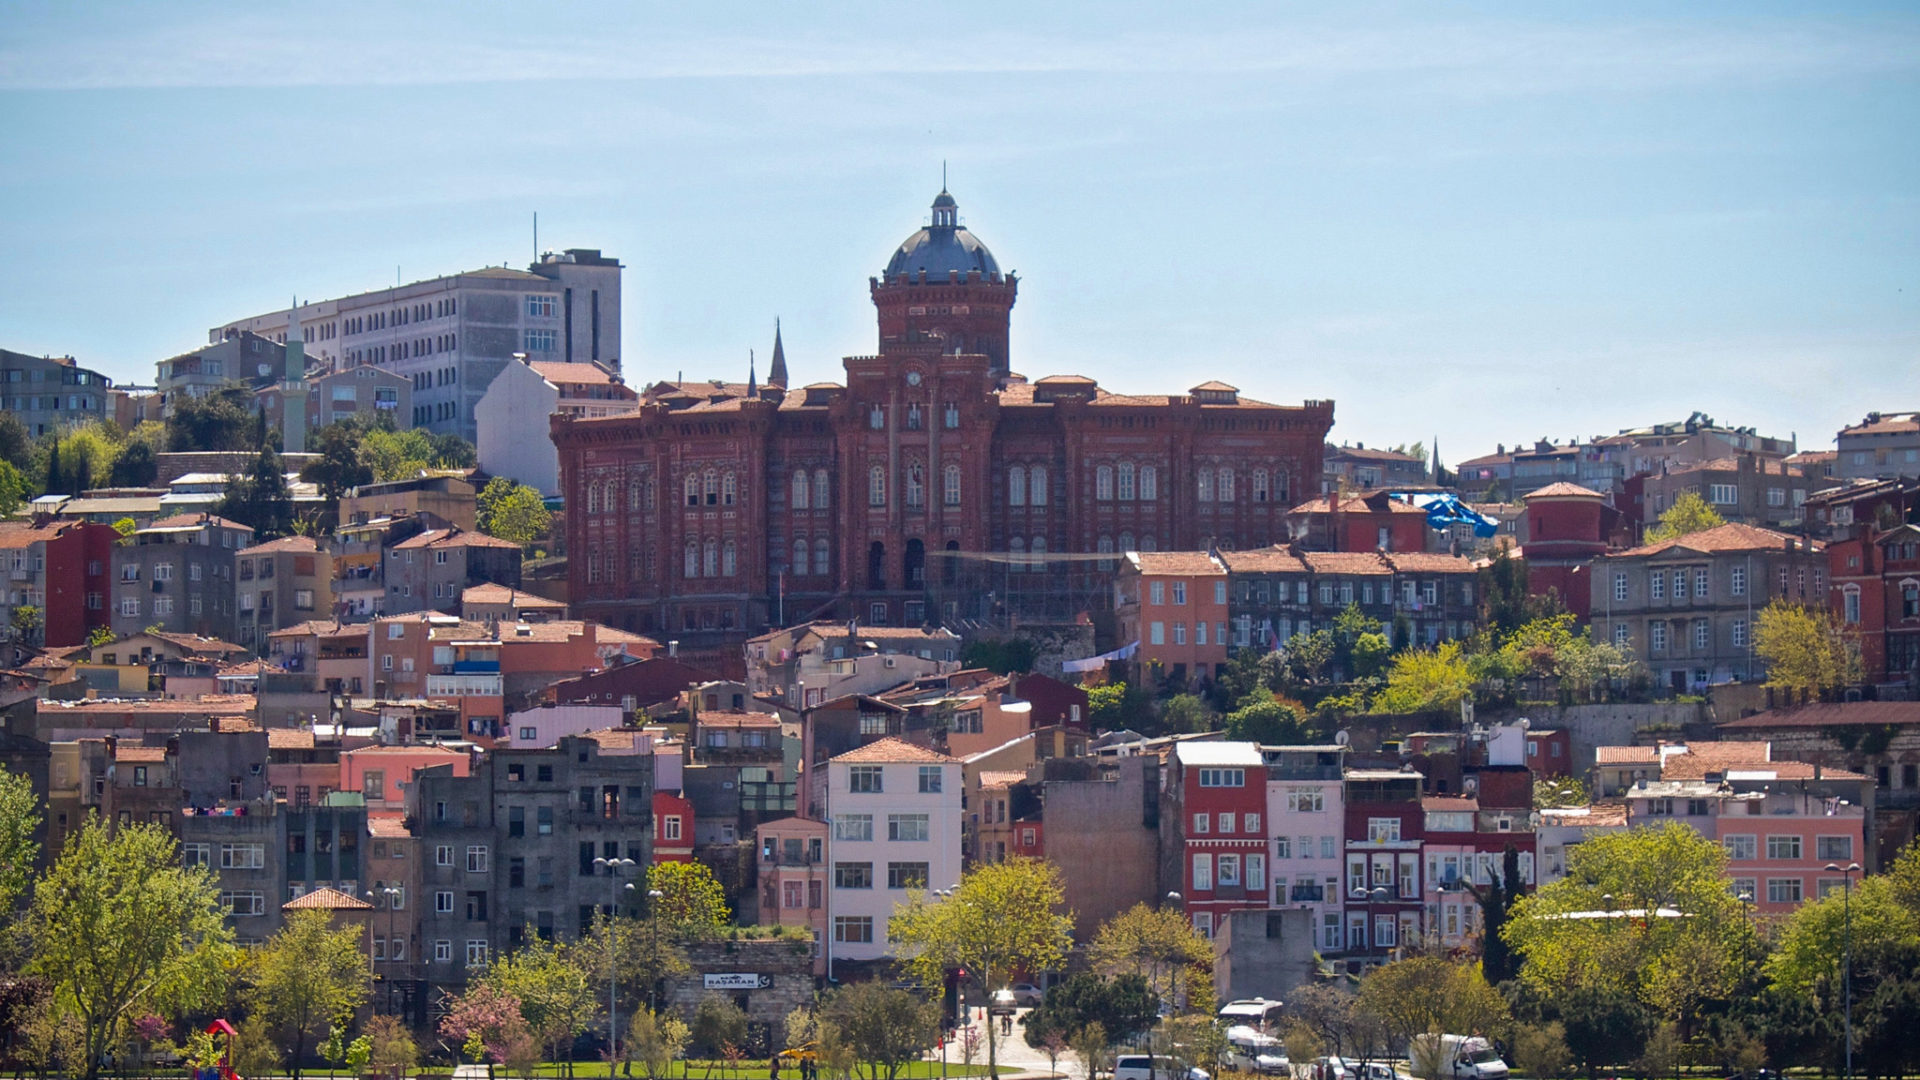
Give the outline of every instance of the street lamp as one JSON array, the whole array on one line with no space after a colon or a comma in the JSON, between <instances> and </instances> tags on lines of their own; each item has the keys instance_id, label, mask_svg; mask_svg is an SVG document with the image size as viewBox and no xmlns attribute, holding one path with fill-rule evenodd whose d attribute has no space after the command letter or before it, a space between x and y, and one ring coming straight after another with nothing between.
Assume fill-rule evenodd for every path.
<instances>
[{"instance_id":1,"label":"street lamp","mask_svg":"<svg viewBox=\"0 0 1920 1080\"><path fill-rule=\"evenodd\" d=\"M383 885L367 892L368 898L380 897L384 899L387 915L388 932L383 961L391 965L397 962L399 958L395 955L394 916L396 901L403 891L398 887L391 885ZM393 999L394 977L390 974L382 974L376 970L374 979L387 983L387 1008L390 1014L394 1010Z\"/></svg>"},{"instance_id":2,"label":"street lamp","mask_svg":"<svg viewBox=\"0 0 1920 1080\"><path fill-rule=\"evenodd\" d=\"M635 861L629 858L596 857L592 862L596 869L604 869L608 875L610 901L607 922L609 949L609 1069L618 1060L617 1043L617 958L615 946L614 919L617 914L620 889L619 875L636 867ZM630 891L634 887L629 883L624 887Z\"/></svg>"},{"instance_id":3,"label":"street lamp","mask_svg":"<svg viewBox=\"0 0 1920 1080\"><path fill-rule=\"evenodd\" d=\"M1363 887L1353 889L1350 895L1350 899L1364 903L1366 907L1368 942L1368 953L1372 954L1378 951L1377 917L1374 905L1387 902L1391 897L1390 891L1384 886L1375 886L1370 889Z\"/></svg>"},{"instance_id":4,"label":"street lamp","mask_svg":"<svg viewBox=\"0 0 1920 1080\"><path fill-rule=\"evenodd\" d=\"M657 1009L655 995L659 976L660 964L658 938L658 914L659 902L665 895L663 891L658 889L649 889L647 893L650 929L650 965L648 991L649 1010Z\"/></svg>"},{"instance_id":5,"label":"street lamp","mask_svg":"<svg viewBox=\"0 0 1920 1080\"><path fill-rule=\"evenodd\" d=\"M1850 863L1844 869L1835 863L1828 863L1824 869L1831 873L1841 873L1843 878L1843 981L1845 1000L1845 1076L1851 1080L1852 1070L1853 1035L1851 1025L1851 944L1850 921L1850 885L1852 876L1862 870L1858 863Z\"/></svg>"}]
</instances>

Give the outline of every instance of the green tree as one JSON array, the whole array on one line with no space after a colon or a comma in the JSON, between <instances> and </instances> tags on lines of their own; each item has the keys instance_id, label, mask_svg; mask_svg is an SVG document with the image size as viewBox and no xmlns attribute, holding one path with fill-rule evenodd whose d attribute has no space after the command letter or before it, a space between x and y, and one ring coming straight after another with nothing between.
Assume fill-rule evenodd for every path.
<instances>
[{"instance_id":1,"label":"green tree","mask_svg":"<svg viewBox=\"0 0 1920 1080\"><path fill-rule=\"evenodd\" d=\"M1482 974L1488 983L1498 985L1513 979L1518 975L1518 962L1502 932L1511 915L1513 907L1526 890L1520 874L1519 853L1516 844L1508 843L1504 850L1501 869L1485 887L1466 882L1481 906L1483 935L1482 956Z\"/></svg>"},{"instance_id":2,"label":"green tree","mask_svg":"<svg viewBox=\"0 0 1920 1080\"><path fill-rule=\"evenodd\" d=\"M1150 1030L1156 1020L1161 1000L1141 974L1125 974L1106 979L1094 973L1081 972L1051 987L1039 1005L1024 1017L1024 1035L1029 1046L1040 1049L1057 1037L1068 1041L1091 1025L1121 1037Z\"/></svg>"},{"instance_id":3,"label":"green tree","mask_svg":"<svg viewBox=\"0 0 1920 1080\"><path fill-rule=\"evenodd\" d=\"M1536 809L1581 807L1588 805L1591 800L1585 785L1575 777L1562 777L1537 780L1534 786L1533 802Z\"/></svg>"},{"instance_id":4,"label":"green tree","mask_svg":"<svg viewBox=\"0 0 1920 1080\"><path fill-rule=\"evenodd\" d=\"M309 443L320 456L305 466L299 475L302 480L316 485L331 514L337 515L337 502L356 487L373 482L373 471L362 459L356 429L342 424L332 424L322 428Z\"/></svg>"},{"instance_id":5,"label":"green tree","mask_svg":"<svg viewBox=\"0 0 1920 1080\"><path fill-rule=\"evenodd\" d=\"M1475 679L1467 657L1458 641L1447 641L1432 649L1408 650L1395 656L1389 669L1386 685L1373 700L1371 710L1376 713L1410 713L1433 710L1453 710L1472 696Z\"/></svg>"},{"instance_id":6,"label":"green tree","mask_svg":"<svg viewBox=\"0 0 1920 1080\"><path fill-rule=\"evenodd\" d=\"M143 488L152 485L157 478L158 462L155 447L146 441L129 441L114 459L108 477L109 486L120 488Z\"/></svg>"},{"instance_id":7,"label":"green tree","mask_svg":"<svg viewBox=\"0 0 1920 1080\"><path fill-rule=\"evenodd\" d=\"M529 928L524 945L494 961L483 980L520 1002L521 1012L534 1038L545 1047L551 1059L559 1060L575 1037L586 1031L602 1005L601 990L590 981L588 958L580 953L581 948L591 950L591 941L578 948L561 947Z\"/></svg>"},{"instance_id":8,"label":"green tree","mask_svg":"<svg viewBox=\"0 0 1920 1080\"><path fill-rule=\"evenodd\" d=\"M297 1080L309 1046L331 1028L344 1028L370 995L370 975L358 927L333 928L329 913L317 910L292 912L284 927L253 955L247 974L248 990L245 997L251 1012L266 1019L275 1033Z\"/></svg>"},{"instance_id":9,"label":"green tree","mask_svg":"<svg viewBox=\"0 0 1920 1080\"><path fill-rule=\"evenodd\" d=\"M1754 650L1767 664L1768 677L1766 686L1809 697L1828 697L1862 680L1862 665L1857 641L1841 631L1828 611L1790 603L1783 599L1774 599L1755 618Z\"/></svg>"},{"instance_id":10,"label":"green tree","mask_svg":"<svg viewBox=\"0 0 1920 1080\"><path fill-rule=\"evenodd\" d=\"M690 1026L690 1035L693 1048L708 1059L720 1057L727 1049L743 1047L748 1035L749 1021L745 1012L731 1000L709 992L697 1003Z\"/></svg>"},{"instance_id":11,"label":"green tree","mask_svg":"<svg viewBox=\"0 0 1920 1080\"><path fill-rule=\"evenodd\" d=\"M1179 973L1198 965L1212 963L1213 945L1193 927L1181 910L1171 907L1153 907L1141 902L1107 920L1098 928L1087 955L1094 970L1109 976L1133 975L1144 979L1149 989L1162 998L1175 997ZM1132 1032L1108 1027L1116 1039Z\"/></svg>"},{"instance_id":12,"label":"green tree","mask_svg":"<svg viewBox=\"0 0 1920 1080\"><path fill-rule=\"evenodd\" d=\"M1566 1043L1565 1027L1560 1021L1551 1021L1544 1024L1524 1027L1517 1031L1513 1043L1513 1064L1518 1070L1534 1080L1553 1080L1566 1074L1571 1064L1571 1054Z\"/></svg>"},{"instance_id":13,"label":"green tree","mask_svg":"<svg viewBox=\"0 0 1920 1080\"><path fill-rule=\"evenodd\" d=\"M270 447L261 447L248 474L230 481L219 507L219 516L251 527L255 532L255 539L264 541L289 534L293 526L293 504L279 455Z\"/></svg>"},{"instance_id":14,"label":"green tree","mask_svg":"<svg viewBox=\"0 0 1920 1080\"><path fill-rule=\"evenodd\" d=\"M1358 1006L1380 1024L1391 1046L1409 1045L1417 1039L1437 1045L1438 1034L1488 1032L1508 1018L1506 1003L1482 977L1479 965L1457 964L1440 957L1421 956L1393 962L1377 968L1361 981ZM1411 1064L1416 1075L1436 1079L1442 1066L1437 1053L1418 1054Z\"/></svg>"},{"instance_id":15,"label":"green tree","mask_svg":"<svg viewBox=\"0 0 1920 1080\"><path fill-rule=\"evenodd\" d=\"M0 768L0 917L11 917L32 881L41 846L34 837L40 824L39 802L29 777Z\"/></svg>"},{"instance_id":16,"label":"green tree","mask_svg":"<svg viewBox=\"0 0 1920 1080\"><path fill-rule=\"evenodd\" d=\"M1297 683L1310 684L1322 681L1329 666L1335 657L1336 645L1333 634L1325 629L1307 634L1296 634L1285 644L1285 655L1290 677Z\"/></svg>"},{"instance_id":17,"label":"green tree","mask_svg":"<svg viewBox=\"0 0 1920 1080\"><path fill-rule=\"evenodd\" d=\"M1278 745L1302 742L1306 736L1305 716L1296 705L1278 700L1268 693L1265 701L1251 701L1230 713L1225 720L1226 738L1235 741L1249 741L1267 745Z\"/></svg>"},{"instance_id":18,"label":"green tree","mask_svg":"<svg viewBox=\"0 0 1920 1080\"><path fill-rule=\"evenodd\" d=\"M887 929L907 970L925 986L943 985L947 969L956 967L968 972L984 992L990 992L1016 971L1040 972L1061 966L1070 943L1071 916L1063 913L1064 896L1058 870L1051 863L1017 857L1007 862L978 866L964 875L949 897L933 902L923 891L896 908ZM997 1077L997 1049L989 1039L989 1072ZM848 1037L859 1038L850 1028Z\"/></svg>"},{"instance_id":19,"label":"green tree","mask_svg":"<svg viewBox=\"0 0 1920 1080\"><path fill-rule=\"evenodd\" d=\"M44 612L38 606L22 604L14 606L10 615L10 622L17 640L27 644L37 644L40 640L44 619Z\"/></svg>"},{"instance_id":20,"label":"green tree","mask_svg":"<svg viewBox=\"0 0 1920 1080\"><path fill-rule=\"evenodd\" d=\"M1764 969L1776 989L1808 996L1823 1008L1835 1008L1834 993L1838 990L1839 958L1846 952L1849 932L1857 987L1908 966L1920 946L1920 913L1899 899L1891 876L1883 875L1858 879L1847 896L1838 891L1800 906L1785 920Z\"/></svg>"},{"instance_id":21,"label":"green tree","mask_svg":"<svg viewBox=\"0 0 1920 1080\"><path fill-rule=\"evenodd\" d=\"M611 916L596 911L590 928L576 946L575 957L590 973L590 982L599 994L608 984L611 975L621 1015L633 1015L641 1006L654 1004L653 991L661 980L685 975L690 969L682 949L677 945L672 929L658 920Z\"/></svg>"},{"instance_id":22,"label":"green tree","mask_svg":"<svg viewBox=\"0 0 1920 1080\"><path fill-rule=\"evenodd\" d=\"M371 1044L370 1063L380 1069L404 1078L407 1071L419 1065L420 1052L411 1031L397 1015L376 1015L368 1019L365 1030Z\"/></svg>"},{"instance_id":23,"label":"green tree","mask_svg":"<svg viewBox=\"0 0 1920 1080\"><path fill-rule=\"evenodd\" d=\"M478 527L483 533L526 546L547 535L551 527L551 517L538 490L502 477L493 477L478 495Z\"/></svg>"},{"instance_id":24,"label":"green tree","mask_svg":"<svg viewBox=\"0 0 1920 1080\"><path fill-rule=\"evenodd\" d=\"M1523 959L1521 982L1550 1000L1564 1000L1577 991L1619 994L1672 1019L1687 1021L1693 1002L1730 993L1751 971L1758 940L1742 903L1725 886L1726 853L1720 844L1679 823L1592 837L1569 851L1567 876L1516 902L1502 934ZM1577 1022L1562 1009L1571 1041Z\"/></svg>"},{"instance_id":25,"label":"green tree","mask_svg":"<svg viewBox=\"0 0 1920 1080\"><path fill-rule=\"evenodd\" d=\"M1191 693L1182 693L1169 698L1161 707L1160 726L1163 731L1170 734L1177 734L1207 731L1213 727L1216 717L1203 698Z\"/></svg>"},{"instance_id":26,"label":"green tree","mask_svg":"<svg viewBox=\"0 0 1920 1080\"><path fill-rule=\"evenodd\" d=\"M648 889L664 894L653 901L660 931L681 939L709 937L732 920L723 888L706 865L700 862L658 863L649 870L647 880Z\"/></svg>"},{"instance_id":27,"label":"green tree","mask_svg":"<svg viewBox=\"0 0 1920 1080\"><path fill-rule=\"evenodd\" d=\"M652 1009L642 1008L635 1013L629 1027L626 1050L631 1059L641 1062L649 1080L660 1080L671 1072L673 1062L685 1053L691 1037L688 1025L672 1013L655 1013Z\"/></svg>"},{"instance_id":28,"label":"green tree","mask_svg":"<svg viewBox=\"0 0 1920 1080\"><path fill-rule=\"evenodd\" d=\"M62 853L35 890L27 927L35 947L27 970L46 980L56 1005L73 1013L81 1026L87 1080L96 1080L104 1052L123 1036L132 1020L147 1011L163 1014L210 1005L222 1001L233 945L215 878L204 868L183 868L177 846L163 825L122 824L115 828L91 816L69 838Z\"/></svg>"},{"instance_id":29,"label":"green tree","mask_svg":"<svg viewBox=\"0 0 1920 1080\"><path fill-rule=\"evenodd\" d=\"M999 639L977 639L963 648L962 665L969 668L984 668L997 674L1023 673L1031 671L1037 656L1037 647L1030 639L1014 637Z\"/></svg>"},{"instance_id":30,"label":"green tree","mask_svg":"<svg viewBox=\"0 0 1920 1080\"><path fill-rule=\"evenodd\" d=\"M1392 649L1391 641L1383 634L1375 632L1361 634L1355 639L1351 651L1351 673L1355 679L1373 678L1381 674L1386 668L1390 660Z\"/></svg>"},{"instance_id":31,"label":"green tree","mask_svg":"<svg viewBox=\"0 0 1920 1080\"><path fill-rule=\"evenodd\" d=\"M1656 543L1689 535L1726 524L1725 519L1696 492L1688 491L1677 496L1672 505L1661 514L1657 524L1647 529L1645 538L1648 543Z\"/></svg>"},{"instance_id":32,"label":"green tree","mask_svg":"<svg viewBox=\"0 0 1920 1080\"><path fill-rule=\"evenodd\" d=\"M894 1080L904 1065L915 1060L939 1038L938 1007L907 992L871 981L844 986L827 998L823 1008L827 1019L863 1062L889 1080Z\"/></svg>"},{"instance_id":33,"label":"green tree","mask_svg":"<svg viewBox=\"0 0 1920 1080\"><path fill-rule=\"evenodd\" d=\"M165 423L167 449L175 452L257 450L261 442L255 435L256 419L252 390L242 383L231 382L204 396L178 395L169 405L170 411Z\"/></svg>"},{"instance_id":34,"label":"green tree","mask_svg":"<svg viewBox=\"0 0 1920 1080\"><path fill-rule=\"evenodd\" d=\"M457 436L435 436L418 428L401 431L378 429L368 430L361 436L359 446L361 460L372 472L375 481L384 482L413 478L423 470L470 468L473 463L473 447Z\"/></svg>"},{"instance_id":35,"label":"green tree","mask_svg":"<svg viewBox=\"0 0 1920 1080\"><path fill-rule=\"evenodd\" d=\"M28 500L31 494L27 480L17 467L8 461L0 458L0 518L11 516Z\"/></svg>"},{"instance_id":36,"label":"green tree","mask_svg":"<svg viewBox=\"0 0 1920 1080\"><path fill-rule=\"evenodd\" d=\"M0 460L12 465L16 471L24 475L33 471L34 453L32 436L24 423L11 411L0 412Z\"/></svg>"}]
</instances>

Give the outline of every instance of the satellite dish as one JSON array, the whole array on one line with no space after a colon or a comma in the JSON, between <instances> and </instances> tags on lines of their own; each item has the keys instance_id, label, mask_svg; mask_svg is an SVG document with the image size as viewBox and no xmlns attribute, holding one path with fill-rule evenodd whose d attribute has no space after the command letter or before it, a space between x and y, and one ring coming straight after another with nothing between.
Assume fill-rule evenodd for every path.
<instances>
[{"instance_id":1,"label":"satellite dish","mask_svg":"<svg viewBox=\"0 0 1920 1080\"><path fill-rule=\"evenodd\" d=\"M1343 747L1349 745L1351 740L1350 731L1343 729L1336 732L1334 739L1335 744Z\"/></svg>"},{"instance_id":2,"label":"satellite dish","mask_svg":"<svg viewBox=\"0 0 1920 1080\"><path fill-rule=\"evenodd\" d=\"M1531 725L1530 719L1523 717L1517 720L1516 725L1522 732L1529 730Z\"/></svg>"}]
</instances>

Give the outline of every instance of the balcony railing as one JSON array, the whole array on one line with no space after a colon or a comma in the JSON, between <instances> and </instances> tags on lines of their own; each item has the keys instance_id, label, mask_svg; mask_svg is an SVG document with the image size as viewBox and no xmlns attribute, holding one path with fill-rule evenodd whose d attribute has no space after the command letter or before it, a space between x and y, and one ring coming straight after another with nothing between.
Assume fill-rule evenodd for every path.
<instances>
[{"instance_id":1,"label":"balcony railing","mask_svg":"<svg viewBox=\"0 0 1920 1080\"><path fill-rule=\"evenodd\" d=\"M1325 891L1323 886L1294 886L1288 892L1288 902L1322 902L1325 898Z\"/></svg>"}]
</instances>

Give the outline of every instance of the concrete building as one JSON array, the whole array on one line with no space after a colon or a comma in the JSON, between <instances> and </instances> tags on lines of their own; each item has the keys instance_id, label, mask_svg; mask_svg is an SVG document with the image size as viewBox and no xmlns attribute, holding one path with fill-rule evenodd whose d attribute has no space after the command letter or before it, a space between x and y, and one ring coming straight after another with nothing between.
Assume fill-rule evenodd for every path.
<instances>
[{"instance_id":1,"label":"concrete building","mask_svg":"<svg viewBox=\"0 0 1920 1080\"><path fill-rule=\"evenodd\" d=\"M827 822L832 828L827 856L834 869L829 895L830 955L834 960L869 961L892 955L885 926L895 907L913 892L951 888L959 882L962 866L962 781L959 761L890 736L828 760Z\"/></svg>"},{"instance_id":2,"label":"concrete building","mask_svg":"<svg viewBox=\"0 0 1920 1080\"><path fill-rule=\"evenodd\" d=\"M230 383L240 383L257 390L278 383L285 370L288 349L284 343L255 333L237 333L213 341L206 347L161 360L156 365L156 385L163 417L170 415L178 399L203 397ZM287 322L283 313L276 331L284 332Z\"/></svg>"},{"instance_id":3,"label":"concrete building","mask_svg":"<svg viewBox=\"0 0 1920 1080\"><path fill-rule=\"evenodd\" d=\"M1753 652L1754 615L1775 598L1815 606L1827 602L1825 544L1743 524L1729 524L1606 556L1592 563L1590 611L1594 636L1631 649L1659 683L1679 693L1730 680L1757 681L1765 676L1765 662Z\"/></svg>"},{"instance_id":4,"label":"concrete building","mask_svg":"<svg viewBox=\"0 0 1920 1080\"><path fill-rule=\"evenodd\" d=\"M1783 527L1799 523L1809 491L1828 484L1810 482L1798 468L1778 459L1745 452L1737 456L1672 467L1643 478L1643 523L1650 526L1684 494L1692 493L1706 502L1727 521L1766 527Z\"/></svg>"},{"instance_id":5,"label":"concrete building","mask_svg":"<svg viewBox=\"0 0 1920 1080\"><path fill-rule=\"evenodd\" d=\"M371 422L390 422L397 431L411 427L413 383L409 378L376 367L364 366L314 376L306 401L308 431L314 431L352 416Z\"/></svg>"},{"instance_id":6,"label":"concrete building","mask_svg":"<svg viewBox=\"0 0 1920 1080\"><path fill-rule=\"evenodd\" d=\"M1349 769L1345 776L1345 889L1347 953L1375 963L1390 960L1401 944L1417 942L1423 932L1422 849L1426 817L1421 803L1423 778L1418 772L1380 769Z\"/></svg>"},{"instance_id":7,"label":"concrete building","mask_svg":"<svg viewBox=\"0 0 1920 1080\"><path fill-rule=\"evenodd\" d=\"M762 823L756 831L759 865L759 922L764 925L804 925L813 935L816 943L823 942L828 930L826 900L829 872L824 853L829 829L826 823L802 817L790 817ZM817 945L814 951L816 975L825 975L825 954Z\"/></svg>"},{"instance_id":8,"label":"concrete building","mask_svg":"<svg viewBox=\"0 0 1920 1080\"><path fill-rule=\"evenodd\" d=\"M477 458L480 467L492 475L510 477L551 497L560 494L558 456L550 435L550 416L557 414L588 418L618 415L638 409L638 393L623 383L616 369L600 364L529 361L504 368L474 407L478 431Z\"/></svg>"},{"instance_id":9,"label":"concrete building","mask_svg":"<svg viewBox=\"0 0 1920 1080\"><path fill-rule=\"evenodd\" d=\"M1228 573L1220 558L1207 552L1127 552L1122 556L1114 583L1113 608L1121 642L1138 642L1137 662L1144 678L1179 686L1191 679L1205 682L1223 670L1227 659Z\"/></svg>"},{"instance_id":10,"label":"concrete building","mask_svg":"<svg viewBox=\"0 0 1920 1080\"><path fill-rule=\"evenodd\" d=\"M1335 447L1328 445L1323 460L1323 493L1425 486L1430 481L1426 458L1392 450L1366 448L1360 445Z\"/></svg>"},{"instance_id":11,"label":"concrete building","mask_svg":"<svg viewBox=\"0 0 1920 1080\"><path fill-rule=\"evenodd\" d=\"M1043 855L1061 869L1067 908L1074 914L1074 938L1085 942L1107 920L1139 903L1158 905L1164 896L1158 865L1161 812L1159 760L1141 755L1112 758L1052 758L1040 763L1038 775L1043 819L1025 819L1016 833L1016 847L1026 848L1022 854ZM1024 840L1024 833L1032 829L1038 848Z\"/></svg>"},{"instance_id":12,"label":"concrete building","mask_svg":"<svg viewBox=\"0 0 1920 1080\"><path fill-rule=\"evenodd\" d=\"M463 590L459 615L465 620L476 622L539 622L564 618L566 611L565 604L508 586L486 583Z\"/></svg>"},{"instance_id":13,"label":"concrete building","mask_svg":"<svg viewBox=\"0 0 1920 1080\"><path fill-rule=\"evenodd\" d=\"M1628 812L1623 802L1568 808L1551 808L1540 810L1540 821L1535 832L1538 884L1544 886L1566 877L1571 853L1579 844L1592 837L1622 831L1628 827Z\"/></svg>"},{"instance_id":14,"label":"concrete building","mask_svg":"<svg viewBox=\"0 0 1920 1080\"><path fill-rule=\"evenodd\" d=\"M1266 765L1267 824L1272 855L1272 908L1302 909L1306 914L1314 948L1333 953L1344 948L1342 870L1344 859L1344 745L1261 747L1261 755Z\"/></svg>"},{"instance_id":15,"label":"concrete building","mask_svg":"<svg viewBox=\"0 0 1920 1080\"><path fill-rule=\"evenodd\" d=\"M108 524L54 521L43 524L7 523L0 526L0 637L20 644L56 648L83 645L92 630L110 625L108 606L114 546L120 535ZM14 622L14 612L22 607L35 609L37 626L24 632Z\"/></svg>"},{"instance_id":16,"label":"concrete building","mask_svg":"<svg viewBox=\"0 0 1920 1080\"><path fill-rule=\"evenodd\" d=\"M1470 561L1460 556L1414 552L1316 552L1277 548L1219 552L1217 557L1229 571L1231 649L1271 649L1273 642L1331 627L1334 619L1351 604L1378 621L1389 633L1402 632L1411 643L1430 645L1472 636L1480 618L1476 600L1478 573Z\"/></svg>"},{"instance_id":17,"label":"concrete building","mask_svg":"<svg viewBox=\"0 0 1920 1080\"><path fill-rule=\"evenodd\" d=\"M36 357L0 348L0 409L17 416L32 437L44 436L65 428L112 417L111 379L78 365L73 357Z\"/></svg>"},{"instance_id":18,"label":"concrete building","mask_svg":"<svg viewBox=\"0 0 1920 1080\"><path fill-rule=\"evenodd\" d=\"M206 513L158 519L112 549L112 628L117 636L129 636L153 625L170 632L198 634L231 642L236 634L235 559L237 551L250 545L253 529Z\"/></svg>"},{"instance_id":19,"label":"concrete building","mask_svg":"<svg viewBox=\"0 0 1920 1080\"><path fill-rule=\"evenodd\" d=\"M1920 476L1920 411L1882 413L1877 411L1867 414L1861 423L1842 428L1836 436L1837 474L1842 479L1884 479Z\"/></svg>"},{"instance_id":20,"label":"concrete building","mask_svg":"<svg viewBox=\"0 0 1920 1080\"><path fill-rule=\"evenodd\" d=\"M580 363L603 363L619 371L621 331L621 264L593 249L548 253L526 271L491 267L274 311L213 327L208 340L216 344L245 331L283 341L290 318L297 319L308 352L325 370L342 371L370 364L408 378L414 387L409 413L414 425L476 441L474 408L493 380L520 352L536 359Z\"/></svg>"},{"instance_id":21,"label":"concrete building","mask_svg":"<svg viewBox=\"0 0 1920 1080\"><path fill-rule=\"evenodd\" d=\"M365 524L381 520L417 519L438 521L468 531L477 528L477 488L466 476L455 473L439 472L428 475L402 480L361 485L350 490L339 502L339 520L344 524Z\"/></svg>"},{"instance_id":22,"label":"concrete building","mask_svg":"<svg viewBox=\"0 0 1920 1080\"><path fill-rule=\"evenodd\" d=\"M1310 913L1293 909L1263 910L1246 909L1229 912L1218 923L1214 938L1215 954L1213 969L1215 993L1220 1002L1261 997L1278 1003L1315 974L1317 967L1314 925Z\"/></svg>"},{"instance_id":23,"label":"concrete building","mask_svg":"<svg viewBox=\"0 0 1920 1080\"><path fill-rule=\"evenodd\" d=\"M390 615L426 610L454 613L461 611L461 597L469 587L487 583L518 587L522 551L518 544L456 527L451 529L428 529L394 545L386 551L384 577L386 591L383 611Z\"/></svg>"},{"instance_id":24,"label":"concrete building","mask_svg":"<svg viewBox=\"0 0 1920 1080\"><path fill-rule=\"evenodd\" d=\"M951 629L927 626L900 627L864 626L855 623L819 622L781 629L749 639L744 646L747 685L753 694L776 697L792 708L808 708L847 695L878 693L923 676L958 671L962 641Z\"/></svg>"},{"instance_id":25,"label":"concrete building","mask_svg":"<svg viewBox=\"0 0 1920 1080\"><path fill-rule=\"evenodd\" d=\"M270 635L276 630L310 621L333 610L333 571L331 554L309 537L291 536L245 548L234 554L235 641L264 655L270 652Z\"/></svg>"}]
</instances>

